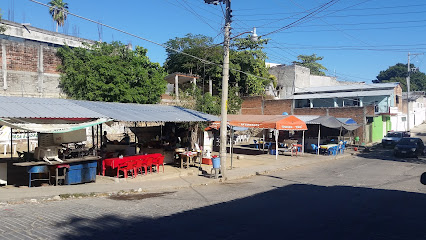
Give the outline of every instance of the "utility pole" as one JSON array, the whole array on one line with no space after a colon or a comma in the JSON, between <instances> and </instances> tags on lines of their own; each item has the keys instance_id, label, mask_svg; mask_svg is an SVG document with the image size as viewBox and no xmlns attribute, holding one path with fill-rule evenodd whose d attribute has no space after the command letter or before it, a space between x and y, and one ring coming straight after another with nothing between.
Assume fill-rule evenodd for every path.
<instances>
[{"instance_id":1,"label":"utility pole","mask_svg":"<svg viewBox=\"0 0 426 240\"><path fill-rule=\"evenodd\" d=\"M410 75L411 71L410 62L410 51L408 54L408 66L407 64L408 75L406 80L407 82L407 116L406 121L407 119L407 125L406 130L407 132L410 131L410 115L409 104L410 86Z\"/></svg>"},{"instance_id":2,"label":"utility pole","mask_svg":"<svg viewBox=\"0 0 426 240\"><path fill-rule=\"evenodd\" d=\"M410 111L409 107L410 87L410 76L412 71L415 72L417 71L417 68L415 68L411 69L410 62L410 55L414 55L415 56L419 55L423 55L423 53L413 53L415 54L409 52L408 55L408 63L407 67L408 75L406 81L407 79L407 120L407 126L406 130L409 131L410 131Z\"/></svg>"},{"instance_id":3,"label":"utility pole","mask_svg":"<svg viewBox=\"0 0 426 240\"><path fill-rule=\"evenodd\" d=\"M221 2L225 2L226 6L226 14L224 32L224 55L223 66L222 89L221 112L220 139L220 154L221 170L222 178L225 179L226 177L226 172L227 142L227 111L228 91L229 69L229 55L230 41L231 15L231 0L205 0L205 3L218 5Z\"/></svg>"}]
</instances>

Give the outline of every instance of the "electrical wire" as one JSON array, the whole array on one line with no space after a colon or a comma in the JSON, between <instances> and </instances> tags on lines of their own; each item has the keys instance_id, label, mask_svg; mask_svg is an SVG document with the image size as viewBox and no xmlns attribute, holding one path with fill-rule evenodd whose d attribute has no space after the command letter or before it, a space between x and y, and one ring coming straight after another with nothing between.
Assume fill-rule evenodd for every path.
<instances>
[{"instance_id":1,"label":"electrical wire","mask_svg":"<svg viewBox=\"0 0 426 240\"><path fill-rule=\"evenodd\" d=\"M315 10L293 22L283 27L276 30L263 35L264 36L268 36L268 35L276 33L292 27L293 26L298 24L303 21L313 17L322 11L330 7L339 1L341 0L332 0L320 6Z\"/></svg>"},{"instance_id":2,"label":"electrical wire","mask_svg":"<svg viewBox=\"0 0 426 240\"><path fill-rule=\"evenodd\" d=\"M200 61L204 63L209 64L215 65L220 67L224 67L222 65L217 63L206 60L184 52L170 47L164 44L158 43L153 41L128 32L111 26L85 17L80 16L71 12L67 11L67 14L71 15L78 18L106 27L125 34L142 40L148 42L152 44L157 45L162 47L187 56L191 57ZM271 80L270 79L259 76L233 68L229 68L229 69L243 74L261 79L267 80ZM30 1L43 6L51 8L50 7L50 6L40 2L33 0L28 0Z\"/></svg>"}]
</instances>

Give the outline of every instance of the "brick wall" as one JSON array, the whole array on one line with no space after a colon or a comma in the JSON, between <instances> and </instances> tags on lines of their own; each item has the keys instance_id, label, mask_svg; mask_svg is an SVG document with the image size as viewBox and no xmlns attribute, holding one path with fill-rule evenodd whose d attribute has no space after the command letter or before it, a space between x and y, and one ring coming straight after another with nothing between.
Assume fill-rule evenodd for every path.
<instances>
[{"instance_id":1,"label":"brick wall","mask_svg":"<svg viewBox=\"0 0 426 240\"><path fill-rule=\"evenodd\" d=\"M57 98L62 96L61 90L59 87L59 72L56 70L61 63L60 59L56 55L57 49L46 44L29 41L19 41L2 39L0 41L1 45L0 50L0 73L1 79L0 84L5 87L3 80L7 83L6 88L1 95L12 96L43 97L53 97ZM6 57L6 63L3 62L4 56L4 52ZM44 63L42 67L39 66L40 63ZM5 69L2 68L6 65Z\"/></svg>"},{"instance_id":2,"label":"brick wall","mask_svg":"<svg viewBox=\"0 0 426 240\"><path fill-rule=\"evenodd\" d=\"M398 107L398 109L400 112L403 111L403 104L402 93L402 89L400 85L399 85L395 87L394 91L395 97L394 102L396 107ZM397 104L396 97L397 99L397 95L399 99L399 101Z\"/></svg>"},{"instance_id":3,"label":"brick wall","mask_svg":"<svg viewBox=\"0 0 426 240\"><path fill-rule=\"evenodd\" d=\"M357 107L351 106L353 107L321 108L297 108L293 109L293 115L318 115L323 116L327 115L336 117L337 118L350 118L354 119L357 123L363 125L354 131L355 136L359 136L361 139L361 141L365 141L364 132L364 107L365 109L365 116L374 116L374 106ZM264 115L280 115L285 112L291 113L292 100L263 100L262 97L252 97L248 98L243 98L242 109L242 115L257 114L262 115L262 100L263 102L263 111Z\"/></svg>"},{"instance_id":4,"label":"brick wall","mask_svg":"<svg viewBox=\"0 0 426 240\"><path fill-rule=\"evenodd\" d=\"M243 97L242 100L241 110L241 114L246 115L262 115L262 103L263 99L261 96L258 96L254 97Z\"/></svg>"},{"instance_id":5,"label":"brick wall","mask_svg":"<svg viewBox=\"0 0 426 240\"><path fill-rule=\"evenodd\" d=\"M44 72L47 73L59 74L58 70L57 69L61 62L60 58L56 55L57 51L58 50L52 47L44 47L43 50L43 64Z\"/></svg>"},{"instance_id":6,"label":"brick wall","mask_svg":"<svg viewBox=\"0 0 426 240\"><path fill-rule=\"evenodd\" d=\"M267 115L280 115L284 112L286 112L289 114L291 114L292 110L291 112L292 104L293 100L267 100L265 101L264 102L264 114Z\"/></svg>"}]
</instances>

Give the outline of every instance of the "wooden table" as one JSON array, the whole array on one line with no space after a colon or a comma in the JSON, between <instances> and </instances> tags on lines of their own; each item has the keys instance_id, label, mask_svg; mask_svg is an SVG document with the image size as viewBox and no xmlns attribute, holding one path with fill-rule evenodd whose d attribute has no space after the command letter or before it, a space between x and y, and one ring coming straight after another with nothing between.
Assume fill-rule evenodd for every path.
<instances>
[{"instance_id":1,"label":"wooden table","mask_svg":"<svg viewBox=\"0 0 426 240\"><path fill-rule=\"evenodd\" d=\"M188 165L185 167L189 168L189 165L190 161L194 159L194 157L197 157L198 156L198 152L188 151L186 152L184 152L179 154L180 156L181 163L180 165L182 169L183 167L183 161L185 157L186 161L186 165Z\"/></svg>"}]
</instances>

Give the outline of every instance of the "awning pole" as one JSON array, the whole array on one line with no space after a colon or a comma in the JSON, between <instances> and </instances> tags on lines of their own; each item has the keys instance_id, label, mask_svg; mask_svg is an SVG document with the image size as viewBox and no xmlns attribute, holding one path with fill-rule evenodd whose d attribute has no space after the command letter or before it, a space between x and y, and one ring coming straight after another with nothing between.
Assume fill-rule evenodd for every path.
<instances>
[{"instance_id":1,"label":"awning pole","mask_svg":"<svg viewBox=\"0 0 426 240\"><path fill-rule=\"evenodd\" d=\"M230 147L231 163L231 170L233 167L233 139L234 135L233 126L230 126L231 135L230 138Z\"/></svg>"},{"instance_id":2,"label":"awning pole","mask_svg":"<svg viewBox=\"0 0 426 240\"><path fill-rule=\"evenodd\" d=\"M320 130L321 124L318 124L319 128L318 135L318 148L317 155L319 155L320 149Z\"/></svg>"},{"instance_id":3,"label":"awning pole","mask_svg":"<svg viewBox=\"0 0 426 240\"><path fill-rule=\"evenodd\" d=\"M29 153L30 151L30 142L29 131L27 131L27 152ZM29 155L30 154L27 154L26 160L29 161Z\"/></svg>"},{"instance_id":4,"label":"awning pole","mask_svg":"<svg viewBox=\"0 0 426 240\"><path fill-rule=\"evenodd\" d=\"M304 141L305 143L304 138L305 132L303 129L302 134L302 155L304 155Z\"/></svg>"},{"instance_id":5,"label":"awning pole","mask_svg":"<svg viewBox=\"0 0 426 240\"><path fill-rule=\"evenodd\" d=\"M11 128L10 141L10 152L11 160L13 160L13 128Z\"/></svg>"},{"instance_id":6,"label":"awning pole","mask_svg":"<svg viewBox=\"0 0 426 240\"><path fill-rule=\"evenodd\" d=\"M94 133L94 126L91 127L92 139L92 143L93 153L91 153L95 156L96 156L95 152L95 148Z\"/></svg>"},{"instance_id":7,"label":"awning pole","mask_svg":"<svg viewBox=\"0 0 426 240\"><path fill-rule=\"evenodd\" d=\"M103 147L102 149L103 141L103 133L102 124L100 124L100 155L103 156Z\"/></svg>"}]
</instances>

